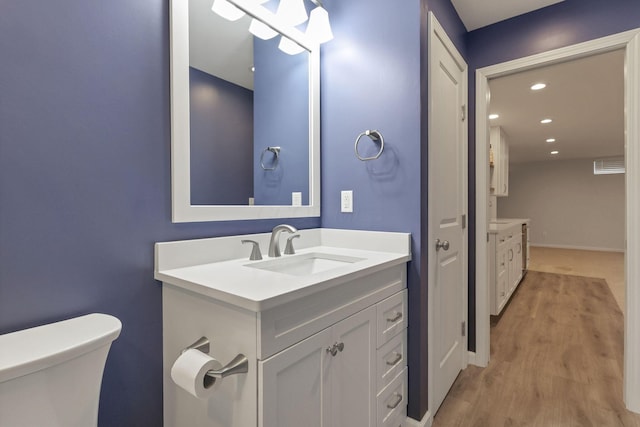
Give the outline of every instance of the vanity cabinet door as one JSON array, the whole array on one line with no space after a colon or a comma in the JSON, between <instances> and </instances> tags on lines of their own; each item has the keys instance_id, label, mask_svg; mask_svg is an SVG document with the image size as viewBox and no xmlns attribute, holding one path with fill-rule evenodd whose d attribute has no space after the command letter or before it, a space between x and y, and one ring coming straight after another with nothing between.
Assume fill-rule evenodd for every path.
<instances>
[{"instance_id":1,"label":"vanity cabinet door","mask_svg":"<svg viewBox=\"0 0 640 427\"><path fill-rule=\"evenodd\" d=\"M370 427L376 424L375 400L376 382L376 307L372 306L349 317L301 342L286 349L259 364L259 427Z\"/></svg>"},{"instance_id":2,"label":"vanity cabinet door","mask_svg":"<svg viewBox=\"0 0 640 427\"><path fill-rule=\"evenodd\" d=\"M331 328L321 331L259 363L258 408L258 427L330 427L332 417L330 404L331 400L331 366L336 358L331 356L327 349L333 345Z\"/></svg>"},{"instance_id":3,"label":"vanity cabinet door","mask_svg":"<svg viewBox=\"0 0 640 427\"><path fill-rule=\"evenodd\" d=\"M376 422L375 402L376 390L376 307L372 306L332 326L334 343L340 345L341 350L334 356L329 355L332 359L332 401L333 427L365 427L374 426Z\"/></svg>"}]
</instances>

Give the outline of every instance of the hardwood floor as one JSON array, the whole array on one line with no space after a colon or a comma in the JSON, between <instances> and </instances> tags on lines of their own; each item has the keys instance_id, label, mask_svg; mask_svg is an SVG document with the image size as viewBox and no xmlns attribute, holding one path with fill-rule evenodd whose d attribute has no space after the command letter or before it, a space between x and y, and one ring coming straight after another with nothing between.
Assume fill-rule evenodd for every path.
<instances>
[{"instance_id":1,"label":"hardwood floor","mask_svg":"<svg viewBox=\"0 0 640 427\"><path fill-rule=\"evenodd\" d=\"M624 256L623 252L610 252L583 250L537 247L533 246L529 249L531 261L529 269L536 271L601 278L605 279L622 311L625 301Z\"/></svg>"},{"instance_id":2,"label":"hardwood floor","mask_svg":"<svg viewBox=\"0 0 640 427\"><path fill-rule=\"evenodd\" d=\"M623 319L622 314L605 281L601 279L529 271L500 318L491 327L491 361L487 368L469 367L460 374L433 421L433 427L470 426L476 427L521 426L626 426L640 426L640 415L626 411L622 398L623 345Z\"/></svg>"}]
</instances>

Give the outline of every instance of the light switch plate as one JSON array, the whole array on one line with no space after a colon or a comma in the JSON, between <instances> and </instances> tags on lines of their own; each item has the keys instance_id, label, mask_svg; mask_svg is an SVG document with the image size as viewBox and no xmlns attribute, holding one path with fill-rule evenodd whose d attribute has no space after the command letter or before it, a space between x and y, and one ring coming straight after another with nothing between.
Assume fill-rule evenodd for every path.
<instances>
[{"instance_id":1,"label":"light switch plate","mask_svg":"<svg viewBox=\"0 0 640 427\"><path fill-rule=\"evenodd\" d=\"M341 191L341 212L346 213L352 213L353 211L353 191L351 190L344 190L346 191Z\"/></svg>"}]
</instances>

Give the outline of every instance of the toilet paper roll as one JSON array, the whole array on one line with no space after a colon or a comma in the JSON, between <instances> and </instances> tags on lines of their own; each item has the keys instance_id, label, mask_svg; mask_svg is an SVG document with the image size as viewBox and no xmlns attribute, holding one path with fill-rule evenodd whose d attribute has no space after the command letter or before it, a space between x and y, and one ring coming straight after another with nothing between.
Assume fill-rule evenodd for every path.
<instances>
[{"instance_id":1,"label":"toilet paper roll","mask_svg":"<svg viewBox=\"0 0 640 427\"><path fill-rule=\"evenodd\" d=\"M220 362L206 354L196 349L189 349L179 356L171 368L171 377L175 383L177 385L194 396L203 399L209 397L219 387L222 380L206 376L207 370L219 370L222 366Z\"/></svg>"}]
</instances>

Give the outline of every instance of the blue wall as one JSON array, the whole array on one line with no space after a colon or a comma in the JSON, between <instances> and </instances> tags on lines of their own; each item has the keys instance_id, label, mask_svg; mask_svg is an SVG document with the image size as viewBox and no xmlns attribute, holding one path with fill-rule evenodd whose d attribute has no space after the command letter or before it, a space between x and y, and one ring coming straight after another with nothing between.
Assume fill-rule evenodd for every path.
<instances>
[{"instance_id":1,"label":"blue wall","mask_svg":"<svg viewBox=\"0 0 640 427\"><path fill-rule=\"evenodd\" d=\"M640 2L636 0L565 0L564 2L518 17L470 32L467 36L467 45L469 68L469 92L470 96L469 129L469 166L470 248L475 248L475 71L479 68L575 44L640 27ZM469 302L475 301L475 250L469 254ZM475 351L475 305L469 303L469 349Z\"/></svg>"},{"instance_id":2,"label":"blue wall","mask_svg":"<svg viewBox=\"0 0 640 427\"><path fill-rule=\"evenodd\" d=\"M105 373L100 414L100 426L162 425L161 374L161 290L153 278L153 242L267 231L282 220L225 222L201 224L171 224L170 219L170 132L168 2L156 0L102 2L10 0L3 2L0 18L0 267L0 334L93 311L115 314L124 322L123 332L112 348ZM410 315L410 414L419 419L426 410L426 248L423 228L426 224L426 174L424 84L425 53L420 35L425 33L426 11L432 9L470 64L470 107L474 107L474 70L479 67L630 29L640 24L640 3L634 0L569 0L534 13L470 33L466 38L448 1L409 0L400 7L390 0L326 0L336 38L323 48L322 83L322 173L322 226L331 227L412 232L414 260L409 267ZM364 163L354 158L353 139L365 129L379 129L385 137L386 149L379 161ZM339 191L354 189L354 214L339 213ZM470 211L474 205L474 133L470 131ZM285 220L300 228L319 227L320 219ZM470 130L476 125L470 112ZM474 301L472 281L469 301Z\"/></svg>"},{"instance_id":3,"label":"blue wall","mask_svg":"<svg viewBox=\"0 0 640 427\"><path fill-rule=\"evenodd\" d=\"M162 426L162 329L160 284L153 279L153 242L269 231L277 223L288 222L300 228L319 227L319 218L283 220L172 224L170 218L169 2L157 0L114 0L109 2L11 0L3 1L0 16L0 212L0 334L90 312L106 312L122 319L123 333L113 346L105 370L99 420L101 427Z\"/></svg>"},{"instance_id":4,"label":"blue wall","mask_svg":"<svg viewBox=\"0 0 640 427\"><path fill-rule=\"evenodd\" d=\"M253 197L253 91L224 80L194 68L189 67L190 102L191 172L191 203L197 205L247 205L249 197Z\"/></svg>"},{"instance_id":5,"label":"blue wall","mask_svg":"<svg viewBox=\"0 0 640 427\"><path fill-rule=\"evenodd\" d=\"M464 53L464 28L448 0L427 2L416 0L405 1L400 8L394 1L378 0L324 0L331 17L335 39L322 47L321 109L322 113L322 223L323 227L411 232L413 259L409 266L408 276L409 296L409 414L419 420L427 410L427 298L426 251L422 244L427 215L426 191L426 134L422 124L426 119L426 104L422 104L422 89L426 88L425 61L426 47L421 44L421 34L426 34L427 10L433 10ZM354 155L354 139L366 129L378 129L385 138L385 151L377 161L362 162ZM354 213L340 213L340 190L353 190ZM367 150L366 141L360 145Z\"/></svg>"},{"instance_id":6,"label":"blue wall","mask_svg":"<svg viewBox=\"0 0 640 427\"><path fill-rule=\"evenodd\" d=\"M254 163L254 191L255 203L261 205L290 205L292 201L292 192L301 192L303 205L309 204L309 55L305 52L295 55L289 55L277 49L280 37L265 41L254 37L254 97L255 113L254 118L255 140L253 149ZM260 162L263 150L270 146L281 146L280 156L275 170L263 170ZM264 157L265 167L272 167L273 154L267 152Z\"/></svg>"}]
</instances>

